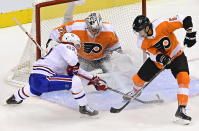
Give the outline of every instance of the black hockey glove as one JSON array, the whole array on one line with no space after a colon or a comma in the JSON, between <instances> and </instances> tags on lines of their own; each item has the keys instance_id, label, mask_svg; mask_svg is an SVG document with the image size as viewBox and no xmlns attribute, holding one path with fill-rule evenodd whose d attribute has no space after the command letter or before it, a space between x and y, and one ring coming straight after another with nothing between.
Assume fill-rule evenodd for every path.
<instances>
[{"instance_id":1,"label":"black hockey glove","mask_svg":"<svg viewBox=\"0 0 199 131\"><path fill-rule=\"evenodd\" d=\"M196 43L196 32L192 32L190 33L186 33L186 35L184 41L184 45L190 48L191 47Z\"/></svg>"},{"instance_id":2,"label":"black hockey glove","mask_svg":"<svg viewBox=\"0 0 199 131\"><path fill-rule=\"evenodd\" d=\"M164 54L158 54L156 57L156 61L161 63L165 66L169 64L170 64L171 60L172 59L168 56Z\"/></svg>"}]
</instances>

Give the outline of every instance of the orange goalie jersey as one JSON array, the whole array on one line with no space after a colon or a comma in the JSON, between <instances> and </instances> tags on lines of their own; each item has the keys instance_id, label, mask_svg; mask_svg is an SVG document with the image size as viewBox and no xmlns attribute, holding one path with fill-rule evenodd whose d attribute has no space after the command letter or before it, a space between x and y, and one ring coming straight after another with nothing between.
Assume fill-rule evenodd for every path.
<instances>
[{"instance_id":1,"label":"orange goalie jersey","mask_svg":"<svg viewBox=\"0 0 199 131\"><path fill-rule=\"evenodd\" d=\"M149 54L150 59L156 62L156 55L160 53L166 54L167 55L171 57L171 58L181 51L182 47L181 48L180 44L176 38L175 34L173 33L176 29L183 28L183 24L182 20L186 17L178 15L176 17L170 18L162 18L156 19L153 23L152 21L153 31L153 35L145 38L139 36L138 39L138 46L144 50L146 50L147 54ZM158 50L158 49L154 47L157 45L161 46L162 50ZM159 67L161 67L159 63Z\"/></svg>"},{"instance_id":2,"label":"orange goalie jersey","mask_svg":"<svg viewBox=\"0 0 199 131\"><path fill-rule=\"evenodd\" d=\"M81 40L81 47L82 48L78 49L78 55L83 58L90 61L100 59L104 57L108 54L108 52L116 49L120 47L120 44L117 36L114 31L112 26L108 23L107 22L103 22L103 26L100 33L96 37L92 37L92 35L87 31L87 27L85 21L86 20L78 20L74 21L71 21L59 27L55 28L52 32L50 36L50 39L60 42L60 39L65 32L68 32L73 33L79 36Z\"/></svg>"}]
</instances>

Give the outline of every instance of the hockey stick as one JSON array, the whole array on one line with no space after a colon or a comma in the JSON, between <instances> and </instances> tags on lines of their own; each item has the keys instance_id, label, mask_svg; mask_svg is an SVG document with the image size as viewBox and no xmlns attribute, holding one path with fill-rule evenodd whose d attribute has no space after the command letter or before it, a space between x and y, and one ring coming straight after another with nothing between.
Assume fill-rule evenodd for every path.
<instances>
[{"instance_id":1,"label":"hockey stick","mask_svg":"<svg viewBox=\"0 0 199 131\"><path fill-rule=\"evenodd\" d=\"M158 76L161 72L165 70L165 67L168 65L165 65L161 70L152 77L150 81L146 84L137 92L130 98L131 99L127 101L121 108L117 108L111 107L110 112L113 113L118 113L124 109L129 103L137 98L142 91L144 89ZM172 57L170 61L169 63L168 61L168 64L172 62L178 55L176 55ZM183 49L181 50L183 50L187 47L185 46L181 48Z\"/></svg>"},{"instance_id":2,"label":"hockey stick","mask_svg":"<svg viewBox=\"0 0 199 131\"><path fill-rule=\"evenodd\" d=\"M33 43L43 52L45 52L41 47L32 37L26 30L19 21L15 18L13 18L13 20L20 28L29 38L31 40L32 40Z\"/></svg>"},{"instance_id":3,"label":"hockey stick","mask_svg":"<svg viewBox=\"0 0 199 131\"><path fill-rule=\"evenodd\" d=\"M131 96L130 100L127 101L121 108L117 108L111 107L110 112L113 113L118 113L124 109L129 103L137 98L144 88L145 89L156 77L157 76L163 71L166 69L164 68L162 69L152 77L152 79L146 84L137 92L132 96Z\"/></svg>"},{"instance_id":4,"label":"hockey stick","mask_svg":"<svg viewBox=\"0 0 199 131\"><path fill-rule=\"evenodd\" d=\"M153 100L143 100L136 98L135 97L135 101L145 104L153 104L162 103L165 101L161 99L160 98L158 94L156 95L157 97L157 99ZM132 99L132 97L128 95L127 95L124 93L109 87L108 88L108 89L114 92L122 95L130 99Z\"/></svg>"},{"instance_id":5,"label":"hockey stick","mask_svg":"<svg viewBox=\"0 0 199 131\"><path fill-rule=\"evenodd\" d=\"M157 97L159 99L155 100L148 100L150 101L141 100L137 98L136 97L135 101L145 104L152 104L159 103L163 103L163 102L162 98L161 100L158 94ZM114 92L126 97L130 99L132 99L132 97L128 95L127 95L124 93L112 88L108 87L107 89ZM79 76L85 79L90 81L91 79L81 74L76 74Z\"/></svg>"}]
</instances>

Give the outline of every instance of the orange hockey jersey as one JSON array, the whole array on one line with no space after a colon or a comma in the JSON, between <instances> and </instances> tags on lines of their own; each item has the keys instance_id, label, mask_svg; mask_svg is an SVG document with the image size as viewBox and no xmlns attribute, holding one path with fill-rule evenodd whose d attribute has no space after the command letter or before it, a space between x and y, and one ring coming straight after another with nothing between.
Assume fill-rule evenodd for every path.
<instances>
[{"instance_id":1,"label":"orange hockey jersey","mask_svg":"<svg viewBox=\"0 0 199 131\"><path fill-rule=\"evenodd\" d=\"M138 43L137 41L138 47L139 47L146 51L149 55L150 59L156 62L156 55L160 53L166 54L167 55L171 57L171 58L177 54L182 48L175 35L174 32L176 29L183 28L183 22L182 22L185 17L186 16L178 15L176 17L170 18L162 18L156 19L153 23L152 21L153 31L153 35L145 38L139 36L138 39ZM153 46L157 44L161 44L164 49L162 52Z\"/></svg>"},{"instance_id":2,"label":"orange hockey jersey","mask_svg":"<svg viewBox=\"0 0 199 131\"><path fill-rule=\"evenodd\" d=\"M75 21L71 21L61 26L56 28L51 32L50 39L60 42L60 40L62 36L65 32L68 32L73 33L79 36L81 41L81 47L82 48L78 49L78 55L83 58L90 61L95 60L101 59L107 55L109 51L111 51L120 47L120 44L117 36L114 31L113 27L108 23L107 22L103 22L103 24L101 32L96 37L92 37L87 30L87 28L86 24L84 20L77 20Z\"/></svg>"}]
</instances>

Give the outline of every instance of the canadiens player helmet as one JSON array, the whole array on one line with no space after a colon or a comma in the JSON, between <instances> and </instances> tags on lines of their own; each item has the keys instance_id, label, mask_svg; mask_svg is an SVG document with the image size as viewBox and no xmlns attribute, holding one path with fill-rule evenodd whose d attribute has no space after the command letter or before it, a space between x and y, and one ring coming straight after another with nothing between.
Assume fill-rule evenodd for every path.
<instances>
[{"instance_id":1,"label":"canadiens player helmet","mask_svg":"<svg viewBox=\"0 0 199 131\"><path fill-rule=\"evenodd\" d=\"M80 39L76 34L70 33L65 33L62 37L62 42L68 42L73 43L76 48L80 48Z\"/></svg>"},{"instance_id":2,"label":"canadiens player helmet","mask_svg":"<svg viewBox=\"0 0 199 131\"><path fill-rule=\"evenodd\" d=\"M134 31L137 32L141 31L143 29L147 26L149 25L150 27L151 23L150 21L146 16L142 15L138 15L134 20L134 21L132 26Z\"/></svg>"},{"instance_id":3,"label":"canadiens player helmet","mask_svg":"<svg viewBox=\"0 0 199 131\"><path fill-rule=\"evenodd\" d=\"M95 35L99 33L101 31L102 27L102 18L100 14L98 13L91 13L86 19L85 17L85 21L87 26L88 31L93 35Z\"/></svg>"}]
</instances>

